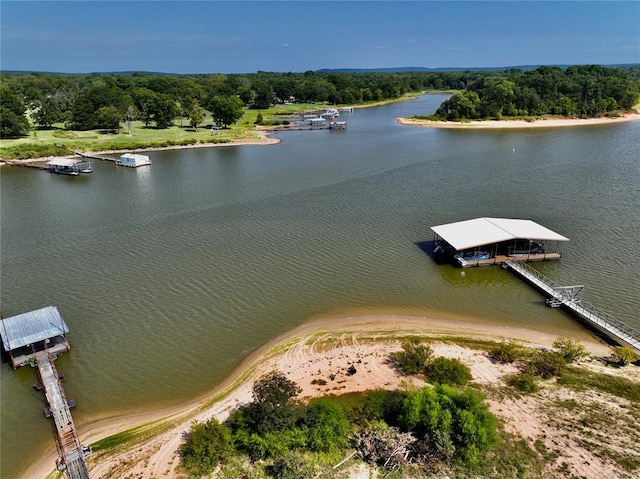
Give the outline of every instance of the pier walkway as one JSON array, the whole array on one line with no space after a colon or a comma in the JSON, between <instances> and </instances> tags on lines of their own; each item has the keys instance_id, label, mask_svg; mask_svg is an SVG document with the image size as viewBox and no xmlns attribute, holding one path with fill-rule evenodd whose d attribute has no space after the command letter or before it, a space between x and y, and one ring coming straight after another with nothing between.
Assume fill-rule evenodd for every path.
<instances>
[{"instance_id":1,"label":"pier walkway","mask_svg":"<svg viewBox=\"0 0 640 479\"><path fill-rule=\"evenodd\" d=\"M547 304L553 307L563 307L576 317L616 342L640 352L640 331L625 324L603 311L582 300L584 286L580 285L574 286L560 286L522 261L505 261L504 267L512 271L548 296Z\"/></svg>"},{"instance_id":2,"label":"pier walkway","mask_svg":"<svg viewBox=\"0 0 640 479\"><path fill-rule=\"evenodd\" d=\"M70 411L68 402L58 374L53 362L53 357L45 350L34 355L40 378L49 407L46 412L48 416L52 417L55 423L56 437L59 456L57 463L57 469L63 471L68 479L91 479L84 456L91 451L80 443Z\"/></svg>"}]
</instances>

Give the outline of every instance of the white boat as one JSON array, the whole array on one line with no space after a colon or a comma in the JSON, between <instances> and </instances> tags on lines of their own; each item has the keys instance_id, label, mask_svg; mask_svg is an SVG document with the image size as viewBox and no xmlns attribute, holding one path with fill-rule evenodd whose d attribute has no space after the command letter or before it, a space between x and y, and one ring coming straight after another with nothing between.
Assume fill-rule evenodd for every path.
<instances>
[{"instance_id":1,"label":"white boat","mask_svg":"<svg viewBox=\"0 0 640 479\"><path fill-rule=\"evenodd\" d=\"M340 114L339 113L337 109L327 109L325 113L322 114L322 117L328 118L332 118L339 117Z\"/></svg>"}]
</instances>

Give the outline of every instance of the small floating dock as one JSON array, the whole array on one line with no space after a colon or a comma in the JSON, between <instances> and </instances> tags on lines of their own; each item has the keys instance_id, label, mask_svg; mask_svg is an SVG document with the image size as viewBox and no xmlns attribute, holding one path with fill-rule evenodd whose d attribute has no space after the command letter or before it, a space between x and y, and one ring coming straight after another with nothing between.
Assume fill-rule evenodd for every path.
<instances>
[{"instance_id":1,"label":"small floating dock","mask_svg":"<svg viewBox=\"0 0 640 479\"><path fill-rule=\"evenodd\" d=\"M70 347L67 339L68 327L55 306L51 306L3 319L0 333L3 348L9 355L14 368L26 365L37 367L40 381L33 387L44 392L48 405L44 410L45 417L54 419L58 456L55 467L69 479L91 479L85 459L91 452L90 447L81 444L69 409L75 405L75 400L67 398L61 382L63 378L56 370L54 362L58 354L68 351Z\"/></svg>"},{"instance_id":2,"label":"small floating dock","mask_svg":"<svg viewBox=\"0 0 640 479\"><path fill-rule=\"evenodd\" d=\"M566 286L560 286L522 261L509 260L504 263L504 267L513 272L549 297L546 302L549 307L561 307L595 330L617 343L640 352L640 330L628 326L605 312L586 302L582 298L584 290L584 285Z\"/></svg>"},{"instance_id":3,"label":"small floating dock","mask_svg":"<svg viewBox=\"0 0 640 479\"><path fill-rule=\"evenodd\" d=\"M434 254L443 257L448 257L458 266L462 267L483 266L497 264L502 264L509 260L534 261L556 260L562 257L558 247L562 242L569 241L567 238L531 220L496 218L488 218L484 217L431 227L434 234Z\"/></svg>"}]
</instances>

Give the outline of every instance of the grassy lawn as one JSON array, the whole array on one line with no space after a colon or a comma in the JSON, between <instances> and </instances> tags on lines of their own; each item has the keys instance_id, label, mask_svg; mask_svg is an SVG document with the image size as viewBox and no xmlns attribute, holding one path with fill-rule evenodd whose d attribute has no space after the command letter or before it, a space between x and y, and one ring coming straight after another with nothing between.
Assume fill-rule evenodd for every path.
<instances>
[{"instance_id":1,"label":"grassy lawn","mask_svg":"<svg viewBox=\"0 0 640 479\"><path fill-rule=\"evenodd\" d=\"M219 130L211 130L213 122L209 113L197 130L189 125L188 119L184 119L181 126L177 119L173 126L165 129L157 129L152 126L146 127L142 121L131 122L130 132L124 123L118 132L94 130L86 131L77 131L65 130L63 124L56 124L50 129L34 129L29 136L17 139L0 139L0 158L13 159L34 158L55 155L68 155L76 151L89 152L87 151L130 150L141 148L158 148L175 145L185 145L213 143L226 143L234 141L253 140L259 136L254 124L260 110L245 109L243 117L235 124ZM290 114L300 111L325 108L322 104L287 104L260 111L267 122L277 120L280 115Z\"/></svg>"},{"instance_id":2,"label":"grassy lawn","mask_svg":"<svg viewBox=\"0 0 640 479\"><path fill-rule=\"evenodd\" d=\"M94 152L114 150L132 150L146 148L159 148L178 145L184 146L197 144L224 143L255 140L260 136L255 124L258 114L262 113L264 125L276 124L281 116L301 112L326 109L329 105L317 103L297 103L291 104L277 105L265 110L245 109L242 117L237 123L227 128L216 130L211 129L213 122L209 113L197 130L189 125L188 119L182 119L182 127L179 120L174 121L174 126L166 129L157 129L152 126L146 127L142 121L132 122L130 132L126 124L122 124L118 133L98 130L82 131L65 130L63 124L56 124L50 129L33 129L29 136L17 139L0 139L0 159L21 159L71 155L74 151L87 152ZM396 101L405 100L419 94L413 92ZM375 104L391 103L388 101Z\"/></svg>"}]
</instances>

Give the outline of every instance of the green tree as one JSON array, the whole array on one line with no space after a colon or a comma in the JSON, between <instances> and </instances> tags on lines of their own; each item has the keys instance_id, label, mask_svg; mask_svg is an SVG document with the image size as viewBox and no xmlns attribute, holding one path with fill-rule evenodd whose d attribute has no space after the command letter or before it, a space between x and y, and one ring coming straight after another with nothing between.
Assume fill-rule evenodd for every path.
<instances>
[{"instance_id":1,"label":"green tree","mask_svg":"<svg viewBox=\"0 0 640 479\"><path fill-rule=\"evenodd\" d=\"M199 105L198 101L194 99L190 104L187 113L190 122L190 126L192 126L197 131L198 125L204 120L205 112L203 108Z\"/></svg>"},{"instance_id":2,"label":"green tree","mask_svg":"<svg viewBox=\"0 0 640 479\"><path fill-rule=\"evenodd\" d=\"M216 419L211 419L203 423L195 421L190 428L185 441L179 448L182 466L191 475L197 477L210 474L217 465L228 460L233 455L234 450L231 433L228 427L219 423Z\"/></svg>"},{"instance_id":3,"label":"green tree","mask_svg":"<svg viewBox=\"0 0 640 479\"><path fill-rule=\"evenodd\" d=\"M25 115L26 108L24 104L10 89L2 87L0 90L0 138L16 138L29 135L29 123Z\"/></svg>"},{"instance_id":4,"label":"green tree","mask_svg":"<svg viewBox=\"0 0 640 479\"><path fill-rule=\"evenodd\" d=\"M97 113L100 108L110 106L117 108L123 117L129 103L128 96L121 90L114 86L107 85L103 82L97 81L94 85L80 92L73 103L71 111L71 122L70 127L79 130L87 130L100 128Z\"/></svg>"},{"instance_id":5,"label":"green tree","mask_svg":"<svg viewBox=\"0 0 640 479\"><path fill-rule=\"evenodd\" d=\"M253 402L246 407L245 417L246 425L249 431L261 434L280 432L293 426L298 416L297 404L295 398L301 390L296 383L290 380L283 374L275 371L265 375L255 382L253 389Z\"/></svg>"},{"instance_id":6,"label":"green tree","mask_svg":"<svg viewBox=\"0 0 640 479\"><path fill-rule=\"evenodd\" d=\"M241 100L234 96L230 97L214 96L208 104L208 109L211 113L213 119L216 124L227 126L239 120L243 115L243 104Z\"/></svg>"},{"instance_id":7,"label":"green tree","mask_svg":"<svg viewBox=\"0 0 640 479\"><path fill-rule=\"evenodd\" d=\"M267 109L274 103L274 96L270 85L265 81L261 80L259 81L255 81L252 86L253 87L254 95L252 101L252 108L257 109Z\"/></svg>"},{"instance_id":8,"label":"green tree","mask_svg":"<svg viewBox=\"0 0 640 479\"><path fill-rule=\"evenodd\" d=\"M175 102L170 96L163 94L159 94L154 97L150 107L151 119L155 122L158 129L162 129L167 128L172 125L173 121L177 114L177 111Z\"/></svg>"},{"instance_id":9,"label":"green tree","mask_svg":"<svg viewBox=\"0 0 640 479\"><path fill-rule=\"evenodd\" d=\"M62 122L64 119L64 111L69 108L65 106L67 102L59 99L55 99L51 97L45 97L40 103L32 115L34 121L40 128L50 128L55 123Z\"/></svg>"},{"instance_id":10,"label":"green tree","mask_svg":"<svg viewBox=\"0 0 640 479\"><path fill-rule=\"evenodd\" d=\"M98 109L97 114L97 127L101 129L114 131L116 132L119 130L122 117L121 113L116 107L112 106L105 106Z\"/></svg>"}]
</instances>

